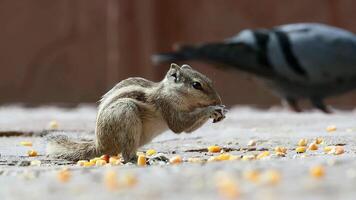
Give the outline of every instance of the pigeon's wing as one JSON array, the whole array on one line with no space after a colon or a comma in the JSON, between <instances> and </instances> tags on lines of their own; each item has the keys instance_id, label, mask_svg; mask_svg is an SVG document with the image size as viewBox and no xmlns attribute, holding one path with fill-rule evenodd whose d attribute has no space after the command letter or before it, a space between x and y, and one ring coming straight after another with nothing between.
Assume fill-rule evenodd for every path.
<instances>
[{"instance_id":1,"label":"pigeon's wing","mask_svg":"<svg viewBox=\"0 0 356 200\"><path fill-rule=\"evenodd\" d=\"M351 32L338 28L320 24L293 24L277 27L274 31L278 38L278 33L285 34L290 43L290 53L292 53L300 69L299 74L298 75L298 70L294 69L294 74L303 78L298 80L307 81L308 83L321 84L332 82L336 80L347 80L356 77L356 36Z\"/></svg>"}]
</instances>

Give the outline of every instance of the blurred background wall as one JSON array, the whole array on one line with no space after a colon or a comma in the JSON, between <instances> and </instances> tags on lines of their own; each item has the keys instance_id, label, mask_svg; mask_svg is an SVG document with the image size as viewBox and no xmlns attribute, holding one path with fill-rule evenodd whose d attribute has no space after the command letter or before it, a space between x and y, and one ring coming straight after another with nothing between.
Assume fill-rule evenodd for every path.
<instances>
[{"instance_id":1,"label":"blurred background wall","mask_svg":"<svg viewBox=\"0 0 356 200\"><path fill-rule=\"evenodd\" d=\"M245 28L270 27L282 24L300 22L320 22L341 27L356 32L356 0L218 0L62 0L30 0L24 1L0 0L0 91L0 103L24 102L30 104L54 103L75 104L81 102L95 102L110 88L117 82L131 76L140 76L159 81L169 66L152 66L150 59L152 53L170 50L173 43L193 43L219 40L231 36ZM226 104L246 104L264 106L279 104L278 100L268 91L243 73L234 73L217 70L206 64L189 63L213 79ZM356 92L329 100L334 105L342 107L356 105Z\"/></svg>"}]
</instances>

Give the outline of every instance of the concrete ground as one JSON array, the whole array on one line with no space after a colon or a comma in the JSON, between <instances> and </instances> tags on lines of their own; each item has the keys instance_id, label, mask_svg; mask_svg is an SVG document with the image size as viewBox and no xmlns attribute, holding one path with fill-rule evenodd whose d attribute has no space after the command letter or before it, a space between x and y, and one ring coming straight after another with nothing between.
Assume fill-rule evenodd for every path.
<instances>
[{"instance_id":1,"label":"concrete ground","mask_svg":"<svg viewBox=\"0 0 356 200\"><path fill-rule=\"evenodd\" d=\"M210 122L192 134L184 134L176 135L168 131L139 150L155 149L169 158L180 154L185 162L178 165L160 164L143 167L132 165L93 167L80 167L68 161L52 159L45 156L45 141L43 136L50 134L67 134L73 137L84 138L92 138L94 132L96 108L85 104L74 109L61 109L52 107L24 108L14 106L0 107L0 199L134 199L223 199L227 198L258 199L356 199L356 111L336 111L331 115L326 115L316 111L297 114L277 108L262 111L246 107L236 107L230 110L225 120L216 124ZM203 164L186 162L188 158L195 157L205 159L220 154L207 152L205 148L211 145L219 145L231 155L242 156L259 154L263 151L269 151L271 155L262 159L247 161L241 160L208 162ZM317 136L325 139L317 151L308 151L303 154L295 154L295 149L299 140L303 138L313 141ZM327 145L338 145L344 147L345 153L338 155L324 154L323 147ZM325 175L318 179L309 174L310 168L320 165L325 169ZM285 157L274 156L274 149L277 145L287 147L288 151ZM69 181L61 182L57 175L64 167L69 169ZM247 172L254 170L261 174L259 179L252 181L246 177ZM56 120L59 126L57 132L48 129L50 120ZM28 149L36 149L40 154L36 157L27 157ZM272 170L278 173L280 179L269 178L268 173ZM33 141L33 147L20 146L20 141ZM41 160L41 166L28 166L31 160ZM247 142L254 139L257 143L256 148L248 148ZM326 126L335 125L337 129L333 132L326 132ZM127 183L128 178L136 180L136 184ZM113 178L109 174L118 176Z\"/></svg>"}]
</instances>

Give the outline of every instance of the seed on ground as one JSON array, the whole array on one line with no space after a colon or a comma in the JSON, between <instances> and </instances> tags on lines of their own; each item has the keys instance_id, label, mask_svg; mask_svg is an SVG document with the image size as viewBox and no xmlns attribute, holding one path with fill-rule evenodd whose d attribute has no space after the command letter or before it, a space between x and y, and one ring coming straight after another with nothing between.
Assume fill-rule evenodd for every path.
<instances>
[{"instance_id":1,"label":"seed on ground","mask_svg":"<svg viewBox=\"0 0 356 200\"><path fill-rule=\"evenodd\" d=\"M41 165L41 161L39 160L33 160L30 162L30 166L40 166Z\"/></svg>"},{"instance_id":2,"label":"seed on ground","mask_svg":"<svg viewBox=\"0 0 356 200\"><path fill-rule=\"evenodd\" d=\"M280 153L284 153L284 155L287 151L287 148L279 146L278 146L276 147L275 148L275 152L278 153L279 152Z\"/></svg>"},{"instance_id":3,"label":"seed on ground","mask_svg":"<svg viewBox=\"0 0 356 200\"><path fill-rule=\"evenodd\" d=\"M334 150L334 146L326 146L325 148L324 146L324 151L325 153L329 153L333 148Z\"/></svg>"},{"instance_id":4,"label":"seed on ground","mask_svg":"<svg viewBox=\"0 0 356 200\"><path fill-rule=\"evenodd\" d=\"M257 143L256 140L250 140L247 145L250 147L252 147L256 146Z\"/></svg>"},{"instance_id":5,"label":"seed on ground","mask_svg":"<svg viewBox=\"0 0 356 200\"><path fill-rule=\"evenodd\" d=\"M86 160L81 160L77 161L77 166L84 166L86 162L87 163L89 161Z\"/></svg>"},{"instance_id":6,"label":"seed on ground","mask_svg":"<svg viewBox=\"0 0 356 200\"><path fill-rule=\"evenodd\" d=\"M179 164L183 162L181 161L183 161L181 156L178 155L173 157L168 161L172 164Z\"/></svg>"},{"instance_id":7,"label":"seed on ground","mask_svg":"<svg viewBox=\"0 0 356 200\"><path fill-rule=\"evenodd\" d=\"M152 149L150 149L146 151L146 156L151 156L157 154L156 150Z\"/></svg>"},{"instance_id":8,"label":"seed on ground","mask_svg":"<svg viewBox=\"0 0 356 200\"><path fill-rule=\"evenodd\" d=\"M323 143L323 139L319 137L315 139L315 143L318 144L318 145Z\"/></svg>"},{"instance_id":9,"label":"seed on ground","mask_svg":"<svg viewBox=\"0 0 356 200\"><path fill-rule=\"evenodd\" d=\"M298 146L307 146L308 141L306 140L308 139L300 139L298 143Z\"/></svg>"},{"instance_id":10,"label":"seed on ground","mask_svg":"<svg viewBox=\"0 0 356 200\"><path fill-rule=\"evenodd\" d=\"M71 175L70 171L66 168L62 169L57 173L57 178L59 181L65 183L63 182L68 182L70 180L71 176Z\"/></svg>"},{"instance_id":11,"label":"seed on ground","mask_svg":"<svg viewBox=\"0 0 356 200\"><path fill-rule=\"evenodd\" d=\"M95 165L97 163L92 162L88 161L90 162L84 162L83 166L86 167L91 167Z\"/></svg>"},{"instance_id":12,"label":"seed on ground","mask_svg":"<svg viewBox=\"0 0 356 200\"><path fill-rule=\"evenodd\" d=\"M318 166L314 166L310 168L310 175L315 178L320 178L324 176L325 174L325 170L323 166L319 165Z\"/></svg>"},{"instance_id":13,"label":"seed on ground","mask_svg":"<svg viewBox=\"0 0 356 200\"><path fill-rule=\"evenodd\" d=\"M244 155L241 159L241 160L246 161L253 160L257 158L253 155Z\"/></svg>"},{"instance_id":14,"label":"seed on ground","mask_svg":"<svg viewBox=\"0 0 356 200\"><path fill-rule=\"evenodd\" d=\"M311 143L308 148L308 149L313 151L318 150L318 147L316 143Z\"/></svg>"},{"instance_id":15,"label":"seed on ground","mask_svg":"<svg viewBox=\"0 0 356 200\"><path fill-rule=\"evenodd\" d=\"M345 152L343 147L341 146L336 146L329 152L335 155L339 155L344 153Z\"/></svg>"},{"instance_id":16,"label":"seed on ground","mask_svg":"<svg viewBox=\"0 0 356 200\"><path fill-rule=\"evenodd\" d=\"M202 163L205 161L203 159L199 158L188 158L188 160L187 161L191 163Z\"/></svg>"},{"instance_id":17,"label":"seed on ground","mask_svg":"<svg viewBox=\"0 0 356 200\"><path fill-rule=\"evenodd\" d=\"M275 170L269 170L264 173L265 180L268 184L272 184L274 185L280 182L281 176L280 172Z\"/></svg>"},{"instance_id":18,"label":"seed on ground","mask_svg":"<svg viewBox=\"0 0 356 200\"><path fill-rule=\"evenodd\" d=\"M37 151L33 150L29 150L27 153L29 157L36 157L38 155Z\"/></svg>"},{"instance_id":19,"label":"seed on ground","mask_svg":"<svg viewBox=\"0 0 356 200\"><path fill-rule=\"evenodd\" d=\"M251 182L255 182L255 183L259 181L260 179L260 172L256 170L247 170L249 171L245 171L243 174L243 177L247 180Z\"/></svg>"},{"instance_id":20,"label":"seed on ground","mask_svg":"<svg viewBox=\"0 0 356 200\"><path fill-rule=\"evenodd\" d=\"M59 125L57 121L55 120L53 120L49 122L49 128L52 129L58 129L59 127Z\"/></svg>"},{"instance_id":21,"label":"seed on ground","mask_svg":"<svg viewBox=\"0 0 356 200\"><path fill-rule=\"evenodd\" d=\"M140 166L146 166L146 159L145 155L139 155L137 159L137 165Z\"/></svg>"},{"instance_id":22,"label":"seed on ground","mask_svg":"<svg viewBox=\"0 0 356 200\"><path fill-rule=\"evenodd\" d=\"M97 166L103 166L107 164L108 163L104 160L97 160L95 164Z\"/></svg>"},{"instance_id":23,"label":"seed on ground","mask_svg":"<svg viewBox=\"0 0 356 200\"><path fill-rule=\"evenodd\" d=\"M110 156L106 154L104 156L103 154L100 158L100 159L105 161L107 164L109 162Z\"/></svg>"},{"instance_id":24,"label":"seed on ground","mask_svg":"<svg viewBox=\"0 0 356 200\"><path fill-rule=\"evenodd\" d=\"M109 163L112 165L120 165L121 163L121 159L120 159L116 156L111 157L109 159Z\"/></svg>"},{"instance_id":25,"label":"seed on ground","mask_svg":"<svg viewBox=\"0 0 356 200\"><path fill-rule=\"evenodd\" d=\"M104 176L104 183L106 187L108 190L113 191L117 189L119 185L119 183L117 177L117 173L115 171L111 170L110 170L106 172Z\"/></svg>"},{"instance_id":26,"label":"seed on ground","mask_svg":"<svg viewBox=\"0 0 356 200\"><path fill-rule=\"evenodd\" d=\"M258 154L256 158L259 159L265 158L266 157L270 155L269 151L265 151L263 152L259 154Z\"/></svg>"},{"instance_id":27,"label":"seed on ground","mask_svg":"<svg viewBox=\"0 0 356 200\"><path fill-rule=\"evenodd\" d=\"M221 147L216 145L212 145L214 146L210 146L206 149L208 149L208 152L215 153L217 153L221 151Z\"/></svg>"},{"instance_id":28,"label":"seed on ground","mask_svg":"<svg viewBox=\"0 0 356 200\"><path fill-rule=\"evenodd\" d=\"M336 126L334 125L330 125L326 127L326 131L329 132L333 132L337 130Z\"/></svg>"},{"instance_id":29,"label":"seed on ground","mask_svg":"<svg viewBox=\"0 0 356 200\"><path fill-rule=\"evenodd\" d=\"M220 162L221 161L229 160L231 155L227 153L223 153L219 155L218 154L217 158Z\"/></svg>"},{"instance_id":30,"label":"seed on ground","mask_svg":"<svg viewBox=\"0 0 356 200\"><path fill-rule=\"evenodd\" d=\"M28 141L23 141L19 143L23 146L32 146L32 142Z\"/></svg>"},{"instance_id":31,"label":"seed on ground","mask_svg":"<svg viewBox=\"0 0 356 200\"><path fill-rule=\"evenodd\" d=\"M300 146L296 148L296 152L299 153L304 153L306 151L306 147L304 146Z\"/></svg>"},{"instance_id":32,"label":"seed on ground","mask_svg":"<svg viewBox=\"0 0 356 200\"><path fill-rule=\"evenodd\" d=\"M125 174L123 178L123 181L125 185L131 187L135 186L138 182L137 177L132 174Z\"/></svg>"}]
</instances>

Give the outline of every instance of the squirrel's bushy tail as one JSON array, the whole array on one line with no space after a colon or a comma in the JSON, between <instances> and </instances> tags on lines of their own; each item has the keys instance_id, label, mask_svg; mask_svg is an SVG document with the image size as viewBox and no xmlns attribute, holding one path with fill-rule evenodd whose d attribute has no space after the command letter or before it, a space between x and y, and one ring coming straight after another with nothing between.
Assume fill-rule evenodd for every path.
<instances>
[{"instance_id":1,"label":"squirrel's bushy tail","mask_svg":"<svg viewBox=\"0 0 356 200\"><path fill-rule=\"evenodd\" d=\"M75 161L81 160L90 159L99 155L96 149L95 143L93 140L87 141L73 141L66 136L64 135L54 135L56 136L51 136L47 137L48 142L47 146L46 151L48 155L53 157L60 158L68 160Z\"/></svg>"}]
</instances>

